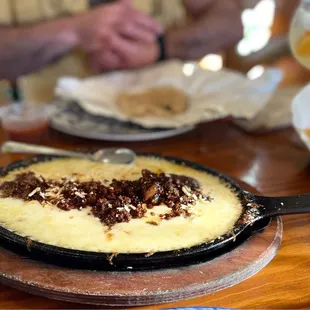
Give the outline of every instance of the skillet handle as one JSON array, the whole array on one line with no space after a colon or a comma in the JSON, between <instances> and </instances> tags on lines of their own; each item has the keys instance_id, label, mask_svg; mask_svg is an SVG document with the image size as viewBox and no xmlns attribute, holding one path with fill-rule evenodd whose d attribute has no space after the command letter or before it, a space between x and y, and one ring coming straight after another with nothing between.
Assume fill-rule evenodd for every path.
<instances>
[{"instance_id":1,"label":"skillet handle","mask_svg":"<svg viewBox=\"0 0 310 310\"><path fill-rule=\"evenodd\" d=\"M310 213L310 194L306 194L302 195L295 196L279 197L268 197L256 196L256 202L264 207L261 212L261 217L265 218L278 215L299 214Z\"/></svg>"}]
</instances>

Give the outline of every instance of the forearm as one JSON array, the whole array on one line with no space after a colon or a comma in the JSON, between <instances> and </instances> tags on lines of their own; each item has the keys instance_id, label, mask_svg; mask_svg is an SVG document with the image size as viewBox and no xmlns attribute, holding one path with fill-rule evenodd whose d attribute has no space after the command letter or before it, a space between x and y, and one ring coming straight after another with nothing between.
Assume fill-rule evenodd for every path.
<instances>
[{"instance_id":1,"label":"forearm","mask_svg":"<svg viewBox=\"0 0 310 310\"><path fill-rule=\"evenodd\" d=\"M241 15L240 8L237 4L239 0L221 1L214 2L210 0L204 3L206 4L204 8L197 5L202 2L191 0L184 1L187 6L187 12L191 15L192 19L190 23L185 26L176 28L168 29L165 40L167 58L179 58L184 60L201 58L207 54L220 52L224 49L229 47L241 39L243 32L241 21Z\"/></svg>"},{"instance_id":2,"label":"forearm","mask_svg":"<svg viewBox=\"0 0 310 310\"><path fill-rule=\"evenodd\" d=\"M36 70L54 61L67 53L75 47L78 43L78 39L75 31L77 23L76 18L63 18L60 19L24 27L0 27L0 78L13 80L20 76Z\"/></svg>"}]
</instances>

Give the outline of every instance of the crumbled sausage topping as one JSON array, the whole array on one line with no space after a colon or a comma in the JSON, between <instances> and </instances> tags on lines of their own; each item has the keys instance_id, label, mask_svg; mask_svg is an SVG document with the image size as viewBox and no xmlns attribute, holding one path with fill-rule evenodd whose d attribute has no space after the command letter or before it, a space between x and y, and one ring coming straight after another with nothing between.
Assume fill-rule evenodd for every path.
<instances>
[{"instance_id":1,"label":"crumbled sausage topping","mask_svg":"<svg viewBox=\"0 0 310 310\"><path fill-rule=\"evenodd\" d=\"M106 180L103 182L93 180L85 182L80 182L74 177L71 179L63 178L59 181L53 180L47 180L41 176L37 177L33 172L27 172L16 175L14 180L5 182L0 185L1 197L5 198L8 197L18 198L27 201L33 200L38 201L44 205L53 205L63 210L82 209L89 207L93 215L101 220L101 222L110 227L117 223L128 222L132 219L143 218L147 210L159 205L165 205L171 209L170 213L159 215L162 219L167 220L179 216L192 216L191 208L198 200L211 201L211 198L202 194L199 183L194 179L189 177L177 175L161 173L159 174L153 173L148 170L142 170L142 176L137 180L118 180L114 179L108 185Z\"/></svg>"}]
</instances>

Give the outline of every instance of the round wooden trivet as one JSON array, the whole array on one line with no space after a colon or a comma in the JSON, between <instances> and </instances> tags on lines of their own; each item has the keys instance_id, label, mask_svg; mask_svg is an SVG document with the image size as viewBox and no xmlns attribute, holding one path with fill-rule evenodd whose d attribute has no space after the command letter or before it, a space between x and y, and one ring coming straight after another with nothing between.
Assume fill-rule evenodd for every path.
<instances>
[{"instance_id":1,"label":"round wooden trivet","mask_svg":"<svg viewBox=\"0 0 310 310\"><path fill-rule=\"evenodd\" d=\"M275 218L263 232L254 236L232 251L206 263L179 268L136 272L114 272L94 271L71 269L32 260L18 255L0 247L0 282L26 292L61 300L81 303L114 306L137 306L163 303L192 298L212 293L235 285L254 275L267 265L276 254L281 243L282 233L282 222L280 218ZM243 187L255 193L254 189L239 181Z\"/></svg>"},{"instance_id":2,"label":"round wooden trivet","mask_svg":"<svg viewBox=\"0 0 310 310\"><path fill-rule=\"evenodd\" d=\"M191 298L215 292L239 283L255 274L268 264L275 255L281 243L282 229L282 221L278 218L273 220L263 233L253 237L234 250L206 263L180 268L138 272L111 272L76 270L46 264L21 257L0 247L0 279L2 283L27 292L51 298L74 302L115 306L131 306L156 304Z\"/></svg>"}]
</instances>

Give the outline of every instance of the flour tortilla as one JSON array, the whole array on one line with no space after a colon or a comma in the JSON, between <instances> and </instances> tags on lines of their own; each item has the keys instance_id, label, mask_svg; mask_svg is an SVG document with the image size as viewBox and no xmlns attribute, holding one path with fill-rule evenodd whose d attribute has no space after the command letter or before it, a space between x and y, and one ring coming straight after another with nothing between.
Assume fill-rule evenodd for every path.
<instances>
[{"instance_id":1,"label":"flour tortilla","mask_svg":"<svg viewBox=\"0 0 310 310\"><path fill-rule=\"evenodd\" d=\"M188 104L188 96L181 90L171 87L163 87L153 88L148 90L140 93L124 93L120 94L117 100L117 104L121 111L126 115L132 117L142 117L146 116L165 117L173 116L175 115L184 113L186 111Z\"/></svg>"}]
</instances>

